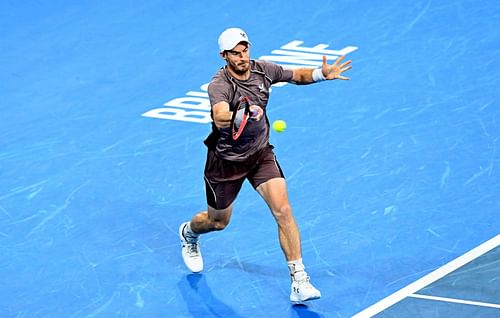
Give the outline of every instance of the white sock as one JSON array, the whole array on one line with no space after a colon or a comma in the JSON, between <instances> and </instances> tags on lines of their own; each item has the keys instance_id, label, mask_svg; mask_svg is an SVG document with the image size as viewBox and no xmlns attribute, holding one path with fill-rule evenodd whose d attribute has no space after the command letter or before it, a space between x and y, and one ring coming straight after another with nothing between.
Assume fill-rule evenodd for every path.
<instances>
[{"instance_id":1,"label":"white sock","mask_svg":"<svg viewBox=\"0 0 500 318\"><path fill-rule=\"evenodd\" d=\"M305 271L305 266L303 265L302 258L300 258L300 259L287 262L290 273L292 280L298 280L302 279L307 276L307 275Z\"/></svg>"}]
</instances>

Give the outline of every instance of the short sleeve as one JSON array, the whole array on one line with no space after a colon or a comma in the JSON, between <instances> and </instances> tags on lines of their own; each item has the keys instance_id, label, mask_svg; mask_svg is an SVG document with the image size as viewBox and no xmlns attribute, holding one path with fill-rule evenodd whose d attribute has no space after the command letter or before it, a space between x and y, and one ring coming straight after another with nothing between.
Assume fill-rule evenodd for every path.
<instances>
[{"instance_id":1,"label":"short sleeve","mask_svg":"<svg viewBox=\"0 0 500 318\"><path fill-rule=\"evenodd\" d=\"M208 87L208 94L211 105L214 105L218 103L223 101L229 103L230 103L231 99L229 87L227 84L220 80L216 80L211 82Z\"/></svg>"}]
</instances>

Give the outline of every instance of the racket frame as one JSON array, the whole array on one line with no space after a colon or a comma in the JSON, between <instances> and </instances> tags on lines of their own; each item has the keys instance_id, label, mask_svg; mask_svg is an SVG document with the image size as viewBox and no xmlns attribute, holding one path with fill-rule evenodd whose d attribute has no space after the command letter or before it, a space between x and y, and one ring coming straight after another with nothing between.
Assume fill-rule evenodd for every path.
<instances>
[{"instance_id":1,"label":"racket frame","mask_svg":"<svg viewBox=\"0 0 500 318\"><path fill-rule=\"evenodd\" d=\"M243 132L246 125L248 121L250 113L250 101L248 97L246 96L242 96L235 111L233 112L232 121L231 119L232 138L235 142L238 139ZM235 121L238 110L239 110L242 103L246 103L244 113L241 122L237 131L235 131Z\"/></svg>"}]
</instances>

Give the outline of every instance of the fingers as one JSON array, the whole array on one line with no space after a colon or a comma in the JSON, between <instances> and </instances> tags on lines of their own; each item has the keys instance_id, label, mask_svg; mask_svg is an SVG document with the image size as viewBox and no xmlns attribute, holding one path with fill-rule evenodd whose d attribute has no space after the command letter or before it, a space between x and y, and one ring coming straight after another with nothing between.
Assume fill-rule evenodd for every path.
<instances>
[{"instance_id":1,"label":"fingers","mask_svg":"<svg viewBox=\"0 0 500 318\"><path fill-rule=\"evenodd\" d=\"M335 65L339 65L340 61L341 63L342 61L345 57L345 55L340 56L335 62Z\"/></svg>"},{"instance_id":2,"label":"fingers","mask_svg":"<svg viewBox=\"0 0 500 318\"><path fill-rule=\"evenodd\" d=\"M347 61L339 66L341 67L339 68L346 68L348 66L350 68L352 68L351 64L351 60L349 60Z\"/></svg>"},{"instance_id":3,"label":"fingers","mask_svg":"<svg viewBox=\"0 0 500 318\"><path fill-rule=\"evenodd\" d=\"M255 120L258 121L263 117L264 112L262 108L260 106L256 105L252 105L250 106L250 110L251 116L249 117Z\"/></svg>"},{"instance_id":4,"label":"fingers","mask_svg":"<svg viewBox=\"0 0 500 318\"><path fill-rule=\"evenodd\" d=\"M350 65L352 61L350 60L347 61L341 64L340 64L343 60L345 57L345 55L344 55L340 57L339 57L336 62L335 64L339 66L340 69L344 69L345 68L349 65Z\"/></svg>"},{"instance_id":5,"label":"fingers","mask_svg":"<svg viewBox=\"0 0 500 318\"><path fill-rule=\"evenodd\" d=\"M332 79L349 80L349 78L344 76L341 76L342 73L351 69L352 65L351 66L352 61L350 60L343 62L346 56L344 55L341 56L337 58L337 59L332 65L328 65L327 61L327 57L323 54L323 71L326 75L327 79Z\"/></svg>"},{"instance_id":6,"label":"fingers","mask_svg":"<svg viewBox=\"0 0 500 318\"><path fill-rule=\"evenodd\" d=\"M340 69L343 69L347 70L353 67L351 66L350 66L352 62L351 60L345 61L345 62L341 64L341 63L344 59L347 56L343 55L338 58L332 66L336 66ZM323 56L323 64L326 64L327 59L326 56Z\"/></svg>"},{"instance_id":7,"label":"fingers","mask_svg":"<svg viewBox=\"0 0 500 318\"><path fill-rule=\"evenodd\" d=\"M349 62L348 66L343 65L341 66L340 67L341 71L343 72L351 69L352 68L352 64L351 66Z\"/></svg>"},{"instance_id":8,"label":"fingers","mask_svg":"<svg viewBox=\"0 0 500 318\"><path fill-rule=\"evenodd\" d=\"M339 65L338 64L339 71L339 75L344 72L350 70L352 68L351 61L352 60L349 60L345 62Z\"/></svg>"}]
</instances>

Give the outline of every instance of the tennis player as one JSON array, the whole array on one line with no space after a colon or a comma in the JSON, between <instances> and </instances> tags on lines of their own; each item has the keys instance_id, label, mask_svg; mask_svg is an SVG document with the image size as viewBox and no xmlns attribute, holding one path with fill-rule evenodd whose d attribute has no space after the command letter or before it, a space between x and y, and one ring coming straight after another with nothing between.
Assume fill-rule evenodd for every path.
<instances>
[{"instance_id":1,"label":"tennis player","mask_svg":"<svg viewBox=\"0 0 500 318\"><path fill-rule=\"evenodd\" d=\"M199 272L203 270L203 262L199 242L199 235L207 232L223 230L229 224L233 208L233 204L245 180L247 179L268 205L277 224L279 241L290 271L291 279L291 302L300 302L320 298L321 294L310 282L302 260L300 233L288 199L285 179L269 141L269 123L266 112L271 84L282 82L298 84L308 84L333 79L348 80L342 73L352 68L350 60L342 63L344 56L338 58L335 63L329 65L324 55L322 68L286 69L271 62L250 59L250 50L251 44L245 32L238 28L230 28L223 31L218 40L220 55L225 61L225 66L218 71L209 84L208 93L211 105L212 131L205 141L208 150L204 172L207 206L207 210L197 214L189 221L181 224L179 229L183 260L190 271ZM232 113L240 100L247 97L251 104L250 108L252 115L240 137L236 140L232 139L231 123Z\"/></svg>"}]
</instances>

